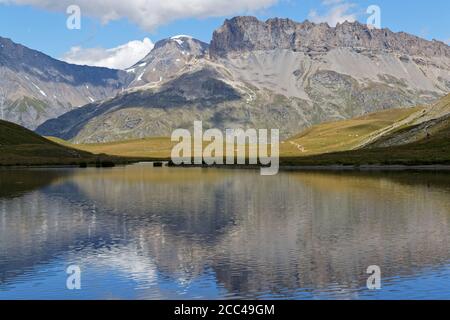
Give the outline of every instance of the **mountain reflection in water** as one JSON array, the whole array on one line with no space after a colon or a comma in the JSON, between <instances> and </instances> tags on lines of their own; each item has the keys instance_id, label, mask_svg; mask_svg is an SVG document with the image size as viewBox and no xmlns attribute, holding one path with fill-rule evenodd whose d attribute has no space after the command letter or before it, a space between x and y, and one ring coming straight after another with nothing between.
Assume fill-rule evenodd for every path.
<instances>
[{"instance_id":1,"label":"mountain reflection in water","mask_svg":"<svg viewBox=\"0 0 450 320\"><path fill-rule=\"evenodd\" d=\"M0 171L0 298L162 299L227 298L292 298L301 299L324 298L413 298L450 298L450 175L442 173L373 173L283 172L273 177L261 177L258 171L206 169L153 168L144 164L110 169L37 169ZM82 268L82 290L74 292L65 288L66 275L65 268L73 263ZM382 269L383 289L375 292L366 289L366 268L371 265L379 265Z\"/></svg>"}]
</instances>

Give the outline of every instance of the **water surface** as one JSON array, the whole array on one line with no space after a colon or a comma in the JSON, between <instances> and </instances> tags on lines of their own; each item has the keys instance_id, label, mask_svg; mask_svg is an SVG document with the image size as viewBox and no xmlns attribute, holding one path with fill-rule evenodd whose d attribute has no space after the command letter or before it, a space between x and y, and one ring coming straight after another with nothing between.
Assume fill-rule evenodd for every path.
<instances>
[{"instance_id":1,"label":"water surface","mask_svg":"<svg viewBox=\"0 0 450 320\"><path fill-rule=\"evenodd\" d=\"M0 299L314 299L450 299L450 175L443 173L419 173L403 172L379 173L285 172L273 177L261 177L258 171L206 169L153 168L147 164L107 169L23 169L0 171ZM66 267L77 264L81 269L81 290L70 291L66 287ZM375 291L368 290L366 268L376 264L382 269L382 289Z\"/></svg>"}]
</instances>

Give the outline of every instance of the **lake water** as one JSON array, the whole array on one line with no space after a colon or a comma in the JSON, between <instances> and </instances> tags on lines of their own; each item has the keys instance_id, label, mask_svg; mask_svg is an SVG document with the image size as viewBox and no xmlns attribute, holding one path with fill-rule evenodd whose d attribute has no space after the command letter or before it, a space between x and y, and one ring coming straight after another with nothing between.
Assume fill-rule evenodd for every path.
<instances>
[{"instance_id":1,"label":"lake water","mask_svg":"<svg viewBox=\"0 0 450 320\"><path fill-rule=\"evenodd\" d=\"M450 175L445 173L392 172L388 173L283 172L273 177L262 177L257 170L153 168L147 164L107 169L42 169L0 170L0 299L310 299L450 299ZM372 265L380 266L382 273L382 289L373 291L366 288L367 268ZM71 264L81 268L81 290L67 290L67 269Z\"/></svg>"}]
</instances>

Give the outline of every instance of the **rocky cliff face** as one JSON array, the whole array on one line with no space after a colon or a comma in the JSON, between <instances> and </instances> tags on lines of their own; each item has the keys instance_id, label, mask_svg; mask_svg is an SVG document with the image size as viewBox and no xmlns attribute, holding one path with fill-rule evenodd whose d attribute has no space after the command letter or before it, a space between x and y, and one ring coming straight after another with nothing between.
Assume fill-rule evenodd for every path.
<instances>
[{"instance_id":1,"label":"rocky cliff face","mask_svg":"<svg viewBox=\"0 0 450 320\"><path fill-rule=\"evenodd\" d=\"M77 107L113 96L127 86L132 79L126 72L101 68L73 65L59 61L37 51L29 49L10 40L0 37L0 117L5 120L11 121L32 129L47 120L56 117Z\"/></svg>"},{"instance_id":2,"label":"rocky cliff face","mask_svg":"<svg viewBox=\"0 0 450 320\"><path fill-rule=\"evenodd\" d=\"M325 23L315 24L308 21L298 23L288 19L270 19L265 22L260 21L254 17L238 17L225 21L224 25L214 32L210 52L212 57L223 57L230 53L237 53L245 51L263 51L281 49L286 49L301 52L324 53L339 48L348 48L360 51L364 50L374 52L395 52L407 55L421 55L429 57L442 56L450 57L450 48L442 42L436 41L428 41L415 36L404 33L395 33L387 29L373 29L357 22L352 23L346 22L339 24L334 28Z\"/></svg>"},{"instance_id":3,"label":"rocky cliff face","mask_svg":"<svg viewBox=\"0 0 450 320\"><path fill-rule=\"evenodd\" d=\"M320 122L347 119L380 110L429 103L450 92L450 47L436 41L428 41L403 33L394 33L386 29L373 31L358 23L345 23L332 28L325 24L299 23L285 19L273 19L263 22L251 17L238 17L227 21L215 32L210 46L188 37L177 37L160 42L146 58L128 71L136 77L130 88L115 98L67 114L43 125L37 131L42 134L57 136L77 142L100 142L154 136L168 136L175 128L191 128L194 120L203 120L205 127L226 128L278 128L284 139ZM224 99L216 100L219 90L224 90Z\"/></svg>"}]
</instances>

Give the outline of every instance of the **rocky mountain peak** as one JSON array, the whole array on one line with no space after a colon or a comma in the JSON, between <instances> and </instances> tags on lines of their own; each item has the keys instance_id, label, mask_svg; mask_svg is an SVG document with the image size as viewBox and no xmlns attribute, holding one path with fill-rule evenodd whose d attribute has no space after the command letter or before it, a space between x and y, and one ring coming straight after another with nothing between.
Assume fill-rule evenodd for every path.
<instances>
[{"instance_id":1,"label":"rocky mountain peak","mask_svg":"<svg viewBox=\"0 0 450 320\"><path fill-rule=\"evenodd\" d=\"M146 60L146 58L150 58L155 55L155 51L166 50L164 51L173 49L174 50L183 51L191 55L198 56L203 56L206 52L208 48L208 44L205 43L190 36L186 35L178 35L170 38L165 39L161 40L156 43L154 48L144 60Z\"/></svg>"},{"instance_id":2,"label":"rocky mountain peak","mask_svg":"<svg viewBox=\"0 0 450 320\"><path fill-rule=\"evenodd\" d=\"M443 42L426 40L403 32L395 33L387 29L373 29L358 22L345 22L332 27L325 23L316 24L309 21L299 23L289 19L270 19L264 22L254 17L238 17L225 21L223 25L214 32L210 48L210 54L212 58L223 57L232 52L259 51L281 49L286 49L303 52L327 52L336 48L354 48L376 52L388 51L415 56L443 56L450 57L450 47Z\"/></svg>"},{"instance_id":3,"label":"rocky mountain peak","mask_svg":"<svg viewBox=\"0 0 450 320\"><path fill-rule=\"evenodd\" d=\"M208 44L189 36L183 35L176 36L158 41L152 51L143 59L126 71L135 74L135 79L130 86L135 87L150 83L156 83L164 81L171 77L182 69L193 60L200 58L206 55L208 51Z\"/></svg>"}]
</instances>

